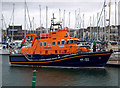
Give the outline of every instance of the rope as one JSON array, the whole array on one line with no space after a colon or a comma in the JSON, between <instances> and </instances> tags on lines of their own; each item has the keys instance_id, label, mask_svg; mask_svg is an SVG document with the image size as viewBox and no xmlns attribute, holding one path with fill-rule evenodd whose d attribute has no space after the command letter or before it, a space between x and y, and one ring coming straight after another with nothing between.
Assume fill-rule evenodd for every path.
<instances>
[{"instance_id":1,"label":"rope","mask_svg":"<svg viewBox=\"0 0 120 88\"><path fill-rule=\"evenodd\" d=\"M106 2L105 1L101 12L100 15L99 19L97 23L96 30L94 30L94 35L92 39L92 43L94 39L95 41L95 33L99 24L99 23L101 19L101 18L105 5Z\"/></svg>"}]
</instances>

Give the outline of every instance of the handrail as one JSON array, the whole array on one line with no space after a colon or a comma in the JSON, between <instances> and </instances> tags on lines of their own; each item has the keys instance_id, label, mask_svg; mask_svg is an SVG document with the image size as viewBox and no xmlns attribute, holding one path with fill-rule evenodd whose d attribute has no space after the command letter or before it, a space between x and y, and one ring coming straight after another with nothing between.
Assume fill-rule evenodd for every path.
<instances>
[{"instance_id":1,"label":"handrail","mask_svg":"<svg viewBox=\"0 0 120 88\"><path fill-rule=\"evenodd\" d=\"M35 47L33 51L34 53L37 47L38 42L39 43L38 39Z\"/></svg>"}]
</instances>

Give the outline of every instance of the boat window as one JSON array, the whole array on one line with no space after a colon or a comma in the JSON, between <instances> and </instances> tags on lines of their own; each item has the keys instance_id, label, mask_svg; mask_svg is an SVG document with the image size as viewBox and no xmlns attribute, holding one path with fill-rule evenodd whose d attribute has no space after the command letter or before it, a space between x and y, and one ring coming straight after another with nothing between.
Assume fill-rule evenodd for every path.
<instances>
[{"instance_id":1,"label":"boat window","mask_svg":"<svg viewBox=\"0 0 120 88\"><path fill-rule=\"evenodd\" d=\"M69 40L67 40L66 44L69 44Z\"/></svg>"},{"instance_id":2,"label":"boat window","mask_svg":"<svg viewBox=\"0 0 120 88\"><path fill-rule=\"evenodd\" d=\"M55 50L55 53L57 53L57 50Z\"/></svg>"},{"instance_id":3,"label":"boat window","mask_svg":"<svg viewBox=\"0 0 120 88\"><path fill-rule=\"evenodd\" d=\"M65 43L65 40L62 40L62 45L66 44Z\"/></svg>"},{"instance_id":4,"label":"boat window","mask_svg":"<svg viewBox=\"0 0 120 88\"><path fill-rule=\"evenodd\" d=\"M60 45L60 41L57 41L57 45Z\"/></svg>"},{"instance_id":5,"label":"boat window","mask_svg":"<svg viewBox=\"0 0 120 88\"><path fill-rule=\"evenodd\" d=\"M51 33L54 34L56 34L56 32Z\"/></svg>"},{"instance_id":6,"label":"boat window","mask_svg":"<svg viewBox=\"0 0 120 88\"><path fill-rule=\"evenodd\" d=\"M78 44L77 43L78 40L74 40L74 43Z\"/></svg>"},{"instance_id":7,"label":"boat window","mask_svg":"<svg viewBox=\"0 0 120 88\"><path fill-rule=\"evenodd\" d=\"M56 45L56 42L54 41L53 40L52 45Z\"/></svg>"},{"instance_id":8,"label":"boat window","mask_svg":"<svg viewBox=\"0 0 120 88\"><path fill-rule=\"evenodd\" d=\"M47 51L46 49L45 54L48 54L48 50Z\"/></svg>"},{"instance_id":9,"label":"boat window","mask_svg":"<svg viewBox=\"0 0 120 88\"><path fill-rule=\"evenodd\" d=\"M66 34L68 37L67 33Z\"/></svg>"},{"instance_id":10,"label":"boat window","mask_svg":"<svg viewBox=\"0 0 120 88\"><path fill-rule=\"evenodd\" d=\"M64 53L67 53L67 50L64 50Z\"/></svg>"},{"instance_id":11,"label":"boat window","mask_svg":"<svg viewBox=\"0 0 120 88\"><path fill-rule=\"evenodd\" d=\"M70 44L74 43L73 42L73 40L70 40Z\"/></svg>"},{"instance_id":12,"label":"boat window","mask_svg":"<svg viewBox=\"0 0 120 88\"><path fill-rule=\"evenodd\" d=\"M42 46L42 42L40 42L40 46Z\"/></svg>"},{"instance_id":13,"label":"boat window","mask_svg":"<svg viewBox=\"0 0 120 88\"><path fill-rule=\"evenodd\" d=\"M46 42L44 42L44 46L46 46Z\"/></svg>"}]
</instances>

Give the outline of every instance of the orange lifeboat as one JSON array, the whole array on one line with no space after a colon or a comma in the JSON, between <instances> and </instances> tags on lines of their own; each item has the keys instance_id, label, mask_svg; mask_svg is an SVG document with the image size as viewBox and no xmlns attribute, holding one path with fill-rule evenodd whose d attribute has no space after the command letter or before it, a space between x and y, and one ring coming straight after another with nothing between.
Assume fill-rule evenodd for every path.
<instances>
[{"instance_id":1,"label":"orange lifeboat","mask_svg":"<svg viewBox=\"0 0 120 88\"><path fill-rule=\"evenodd\" d=\"M21 48L20 55L12 55L10 56L10 60L11 64L15 65L19 65L24 66L22 65L28 66L30 66L29 65L33 67L34 66L41 67L48 66L55 67L53 66L62 67L96 67L100 66L101 67L105 66L105 64L108 60L110 56L112 53L112 51L104 52L89 52L86 47L82 46L83 47L78 46L78 38L71 37L70 38L67 27L66 29L63 28L62 30L62 25L60 24L54 24L54 22L53 20L55 19L53 15L51 26L49 31L51 32L47 33L42 33L38 36L39 38L34 34L27 34L21 45ZM58 27L56 30L56 26ZM30 47L29 45L30 43Z\"/></svg>"}]
</instances>

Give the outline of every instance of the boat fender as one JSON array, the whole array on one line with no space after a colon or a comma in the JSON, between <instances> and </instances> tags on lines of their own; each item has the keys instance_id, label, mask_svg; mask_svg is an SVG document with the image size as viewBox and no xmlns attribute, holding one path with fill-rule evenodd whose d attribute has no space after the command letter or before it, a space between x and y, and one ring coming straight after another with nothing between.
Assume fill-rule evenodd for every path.
<instances>
[{"instance_id":1,"label":"boat fender","mask_svg":"<svg viewBox=\"0 0 120 88\"><path fill-rule=\"evenodd\" d=\"M9 49L9 53L11 54L11 49Z\"/></svg>"}]
</instances>

